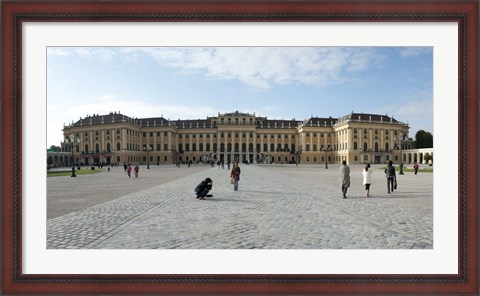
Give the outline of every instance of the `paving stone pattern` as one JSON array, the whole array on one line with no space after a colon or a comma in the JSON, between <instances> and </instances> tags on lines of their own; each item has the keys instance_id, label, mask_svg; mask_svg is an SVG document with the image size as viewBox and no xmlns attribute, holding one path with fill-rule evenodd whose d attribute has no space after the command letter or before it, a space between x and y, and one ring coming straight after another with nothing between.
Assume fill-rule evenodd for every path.
<instances>
[{"instance_id":1,"label":"paving stone pattern","mask_svg":"<svg viewBox=\"0 0 480 296\"><path fill-rule=\"evenodd\" d=\"M425 173L420 177L411 174L401 176L405 193L400 189L392 194L387 194L381 170L375 171L378 181L377 194L366 199L360 180L350 189L347 200L342 198L340 189L335 183L338 167L327 170L312 168L303 171L293 166L276 170L274 166L243 165L239 190L234 192L229 180L229 171L225 169L211 168L146 190L140 191L85 209L52 219L47 221L47 248L52 249L359 249L431 249L433 245L433 220L432 173ZM195 198L193 189L205 176L214 179L213 197L202 201ZM360 166L352 169L352 175L362 170Z\"/></svg>"}]
</instances>

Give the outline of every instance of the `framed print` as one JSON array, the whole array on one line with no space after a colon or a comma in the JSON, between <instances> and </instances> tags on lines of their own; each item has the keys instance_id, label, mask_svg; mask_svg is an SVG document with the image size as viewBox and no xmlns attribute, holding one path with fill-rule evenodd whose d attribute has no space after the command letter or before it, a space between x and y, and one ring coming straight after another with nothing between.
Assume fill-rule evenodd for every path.
<instances>
[{"instance_id":1,"label":"framed print","mask_svg":"<svg viewBox=\"0 0 480 296\"><path fill-rule=\"evenodd\" d=\"M2 1L2 135L2 294L236 294L445 294L478 295L478 288L478 24L479 1L355 1L259 1L242 3L238 1L111 1L52 1ZM348 209L326 201L324 211L305 219L313 205L321 205L313 185L310 193L285 191L289 206L299 210L279 219L252 204L245 206L245 199L232 199L228 214L238 220L235 225L252 223L245 215L265 215L266 226L236 227L236 231L249 233L252 240L229 244L233 237L215 240L222 227L205 230L201 236L218 244L198 244L177 238L185 234L179 221L198 221L190 204L174 204L182 212L154 212L168 202L180 199L138 199L130 195L85 206L83 218L46 203L49 191L44 173L62 162L71 178L104 165L126 178L137 179L139 171L127 172L127 163L141 163L151 173L164 163L173 164L170 175L201 161L197 151L209 151L217 136L236 140L219 147L217 173L222 172L221 162L242 163L245 173L262 163L261 173L250 185L274 174L268 168L321 168L336 180L339 165L346 159L358 173L370 161L384 179L383 163L400 162L412 177L415 163L425 164L433 190L416 192L413 186L407 194L418 196L430 194L424 216L405 214L405 220L391 220L390 224L353 222L368 228L373 237L382 237L384 244L372 245L358 232L347 232L356 239L327 241L321 247L310 243L318 233L334 234L343 230L339 222L323 233L293 227L298 236L283 245L275 243L275 234L299 220L314 224L328 213L352 219L356 210L372 209L364 199L348 199L345 191L342 198L358 207ZM383 70L377 65L393 54L404 58L425 54L425 64L398 59L394 62L418 74L408 77L408 70L395 72L396 84L404 80L415 81L426 75L427 103L413 99L406 108L407 97L389 106L394 114L412 112L420 119L426 117L435 132L429 152L407 155L413 141L400 135L408 132L409 122L399 122L394 115L369 115L347 110L344 117L270 120L250 110L219 113L243 102L255 106L252 98L239 98L232 80L247 85L253 98L275 83L293 85L288 91L291 112L299 105L312 104L312 113L323 109L313 101L301 101L298 85L327 83L343 89L346 82L359 92L367 81L377 90L392 88L377 77ZM183 115L197 116L199 110L205 110L205 118L196 120L171 120L163 115L126 114L101 108L125 107L130 112L146 112L155 108L135 98L157 95L142 88L142 80L119 80L109 88L128 93L124 101L108 91L104 81L119 79L122 63L138 63L146 57L145 67L127 69L139 77L160 75L156 83L167 89L167 75L152 71L159 59L169 66L175 79L198 75L208 77L201 83L188 79L178 83L177 93L188 88L190 97L198 97L201 88L213 98L209 106L206 99L187 99ZM57 127L64 155L59 159L43 146L51 134L49 121L55 113L68 113L70 104L88 115ZM334 67L335 60L352 74L372 65L370 77L340 77L338 69L322 76L317 67ZM59 196L66 196L90 185L73 185L79 178L59 179ZM222 80L234 103L219 97L215 79ZM358 128L354 123L399 125L402 129ZM253 188L247 195L261 192L267 202L279 188ZM371 198L370 204L384 201L412 204L414 198ZM102 105L95 99L87 101L88 89L104 89ZM262 111L272 113L281 105L279 92ZM180 98L171 93L172 99L154 112L168 112ZM196 127L206 132L178 133L178 142L171 144L174 131ZM88 130L84 127L107 122L117 126L108 130ZM171 229L166 245L156 244L154 236L166 234L160 228ZM384 218L395 214L393 208L364 213ZM291 64L273 69L267 61L289 59ZM325 58L329 65L305 57L312 52ZM220 51L221 62L205 67L205 63ZM69 79L81 81L82 87L75 89L62 73L71 73ZM228 126L222 132L209 133L208 126ZM212 212L224 200L215 196L210 204ZM338 141L334 146L320 145L323 137ZM286 134L274 132L291 124L297 126ZM153 233L139 245L134 240L148 232ZM285 69L291 66L299 70L293 79ZM193 186L184 178L171 186ZM232 173L232 188L238 189L238 176ZM417 89L405 89L405 94L415 98ZM420 236L409 238L410 224ZM236 131L229 126L236 124L250 128ZM309 200L310 208L291 201ZM140 86L134 91L122 86L134 83ZM105 63L113 67L107 72L100 72ZM148 137L163 139L147 145ZM142 220L137 218L147 214L155 220ZM412 183L399 183L399 192ZM257 237L271 241L257 245ZM129 243L119 242L118 237L128 238ZM235 64L225 62L235 55ZM79 59L66 61L74 53ZM129 124L130 129L121 130L121 125ZM138 192L151 189L136 186ZM95 81L98 74L107 80ZM251 64L251 56L261 57ZM242 180L253 178L244 173ZM141 167L139 182L145 173ZM263 66L264 72L252 70ZM50 217L50 210L60 213Z\"/></svg>"}]
</instances>

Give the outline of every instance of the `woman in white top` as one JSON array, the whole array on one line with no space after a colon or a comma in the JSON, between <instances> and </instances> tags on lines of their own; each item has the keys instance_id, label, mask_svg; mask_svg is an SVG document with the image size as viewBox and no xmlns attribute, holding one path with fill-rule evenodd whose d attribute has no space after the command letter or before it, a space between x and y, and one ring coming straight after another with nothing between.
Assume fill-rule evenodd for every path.
<instances>
[{"instance_id":1,"label":"woman in white top","mask_svg":"<svg viewBox=\"0 0 480 296\"><path fill-rule=\"evenodd\" d=\"M370 168L370 163L367 163L364 168L362 173L363 175L363 185L365 185L366 192L366 196L369 197L369 194L370 186L372 182L372 171Z\"/></svg>"}]
</instances>

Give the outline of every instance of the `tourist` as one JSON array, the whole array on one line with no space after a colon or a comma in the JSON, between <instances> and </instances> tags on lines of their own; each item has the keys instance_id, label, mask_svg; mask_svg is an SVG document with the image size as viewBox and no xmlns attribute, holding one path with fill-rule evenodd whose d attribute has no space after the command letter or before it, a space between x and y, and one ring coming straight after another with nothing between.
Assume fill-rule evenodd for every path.
<instances>
[{"instance_id":1,"label":"tourist","mask_svg":"<svg viewBox=\"0 0 480 296\"><path fill-rule=\"evenodd\" d=\"M363 185L365 185L366 195L366 197L369 197L369 194L370 186L372 182L372 175L373 171L370 168L370 163L367 163L364 168L362 173L363 175Z\"/></svg>"},{"instance_id":2,"label":"tourist","mask_svg":"<svg viewBox=\"0 0 480 296\"><path fill-rule=\"evenodd\" d=\"M419 168L419 166L417 162L416 163L415 161L413 168L414 166L414 172L416 176Z\"/></svg>"},{"instance_id":3,"label":"tourist","mask_svg":"<svg viewBox=\"0 0 480 296\"><path fill-rule=\"evenodd\" d=\"M396 176L395 167L393 166L393 162L390 160L386 169L385 168L385 172L387 180L387 185L388 193L390 193L394 191L395 188L396 190Z\"/></svg>"},{"instance_id":4,"label":"tourist","mask_svg":"<svg viewBox=\"0 0 480 296\"><path fill-rule=\"evenodd\" d=\"M130 165L131 164L128 164L127 169L127 174L129 178L131 177L131 173L132 169Z\"/></svg>"},{"instance_id":5,"label":"tourist","mask_svg":"<svg viewBox=\"0 0 480 296\"><path fill-rule=\"evenodd\" d=\"M136 178L138 178L139 168L138 164L137 164L134 169L135 177Z\"/></svg>"},{"instance_id":6,"label":"tourist","mask_svg":"<svg viewBox=\"0 0 480 296\"><path fill-rule=\"evenodd\" d=\"M212 195L208 195L208 192L212 189L213 183L213 182L210 178L206 178L206 179L202 181L198 184L194 190L197 199L205 199L205 197L212 197Z\"/></svg>"},{"instance_id":7,"label":"tourist","mask_svg":"<svg viewBox=\"0 0 480 296\"><path fill-rule=\"evenodd\" d=\"M343 198L346 199L347 190L350 185L350 169L345 160L343 162L342 160L342 165L340 168L340 170L339 183L342 189Z\"/></svg>"},{"instance_id":8,"label":"tourist","mask_svg":"<svg viewBox=\"0 0 480 296\"><path fill-rule=\"evenodd\" d=\"M238 183L240 179L240 175L241 171L237 161L234 161L230 176L233 181L234 187L234 191L237 191L238 189Z\"/></svg>"}]
</instances>

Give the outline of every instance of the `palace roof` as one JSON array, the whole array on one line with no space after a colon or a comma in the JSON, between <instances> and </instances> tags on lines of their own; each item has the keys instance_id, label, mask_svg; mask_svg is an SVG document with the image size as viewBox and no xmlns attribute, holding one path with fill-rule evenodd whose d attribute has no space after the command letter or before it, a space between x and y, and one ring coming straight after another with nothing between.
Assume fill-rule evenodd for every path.
<instances>
[{"instance_id":1,"label":"palace roof","mask_svg":"<svg viewBox=\"0 0 480 296\"><path fill-rule=\"evenodd\" d=\"M172 126L179 129L196 128L217 128L217 117L208 117L204 119L169 120L163 117L139 118L133 118L120 113L114 112L103 115L93 114L95 115L88 115L84 118L80 118L77 122L71 124L70 126L78 126L117 123L129 123L136 126L143 127ZM255 117L255 126L261 128L295 128L301 125L307 126L330 127L345 122L372 122L395 123L400 123L395 119L387 115L363 113L352 113L338 118L328 117L311 117L301 121L293 119L283 120L285 119L267 119L267 117ZM248 113L241 113L237 111L231 113L219 114L219 116L256 116Z\"/></svg>"}]
</instances>

